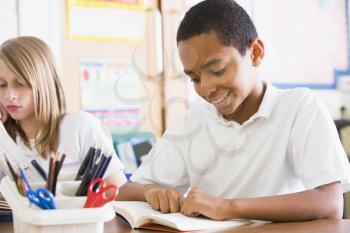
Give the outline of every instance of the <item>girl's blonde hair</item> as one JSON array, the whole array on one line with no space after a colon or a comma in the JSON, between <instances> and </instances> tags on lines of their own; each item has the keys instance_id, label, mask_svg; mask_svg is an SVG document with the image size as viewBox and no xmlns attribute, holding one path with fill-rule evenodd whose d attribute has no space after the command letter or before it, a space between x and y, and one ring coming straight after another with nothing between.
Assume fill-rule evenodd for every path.
<instances>
[{"instance_id":1,"label":"girl's blonde hair","mask_svg":"<svg viewBox=\"0 0 350 233\"><path fill-rule=\"evenodd\" d=\"M66 107L64 93L57 73L53 56L49 48L46 43L39 39L34 37L24 36L5 41L0 47L0 58L3 62L16 77L19 82L32 88L35 115L38 125L38 129L35 141L35 147L39 155L44 158L48 158L50 152L57 152L59 136L59 125L62 118L66 112ZM11 117L4 124L11 137L14 138L19 135L27 146L29 146L29 142L22 128Z\"/></svg>"}]
</instances>

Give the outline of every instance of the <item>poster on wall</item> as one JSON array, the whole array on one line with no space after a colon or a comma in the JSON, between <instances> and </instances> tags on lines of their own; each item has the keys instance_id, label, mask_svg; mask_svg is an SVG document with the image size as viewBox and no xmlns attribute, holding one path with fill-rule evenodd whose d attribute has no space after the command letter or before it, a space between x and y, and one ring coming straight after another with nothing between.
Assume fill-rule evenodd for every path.
<instances>
[{"instance_id":1,"label":"poster on wall","mask_svg":"<svg viewBox=\"0 0 350 233\"><path fill-rule=\"evenodd\" d=\"M68 32L71 39L81 40L104 41L110 41L138 43L142 43L145 37L146 23L146 11L142 6L142 1L130 1L132 0L127 1L89 0L67 0L67 14Z\"/></svg>"},{"instance_id":2,"label":"poster on wall","mask_svg":"<svg viewBox=\"0 0 350 233\"><path fill-rule=\"evenodd\" d=\"M123 133L136 131L139 129L140 117L140 101L137 101L140 97L140 83L138 75L134 70L130 62L124 61L114 61L92 60L80 60L80 76L81 100L83 109L91 113L101 120L113 133Z\"/></svg>"}]
</instances>

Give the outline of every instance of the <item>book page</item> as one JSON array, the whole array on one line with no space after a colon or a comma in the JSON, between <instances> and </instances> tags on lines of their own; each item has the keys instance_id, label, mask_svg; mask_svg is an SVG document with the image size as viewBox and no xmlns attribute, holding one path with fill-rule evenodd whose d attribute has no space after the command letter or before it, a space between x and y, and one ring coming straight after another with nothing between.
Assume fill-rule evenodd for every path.
<instances>
[{"instance_id":1,"label":"book page","mask_svg":"<svg viewBox=\"0 0 350 233\"><path fill-rule=\"evenodd\" d=\"M188 231L210 229L222 228L238 226L252 222L248 220L237 220L217 221L213 220L203 217L188 217L181 214L177 213L164 214L159 211L153 210L149 204L145 202L131 201L117 201L112 204L117 213L122 215L129 221L130 218L132 218L133 223L129 222L134 229L135 227L142 228L143 225L151 223L155 223L166 226L183 231Z\"/></svg>"},{"instance_id":2,"label":"book page","mask_svg":"<svg viewBox=\"0 0 350 233\"><path fill-rule=\"evenodd\" d=\"M159 214L160 212L153 210L147 202L131 201L116 201L112 202L112 204L116 212L123 216L129 223L133 228L138 227L138 224L136 224L137 220L144 216L150 216Z\"/></svg>"},{"instance_id":3,"label":"book page","mask_svg":"<svg viewBox=\"0 0 350 233\"><path fill-rule=\"evenodd\" d=\"M182 231L189 231L209 229L217 229L221 228L234 227L252 222L248 220L233 220L217 221L213 220L203 217L188 217L179 213L163 214L158 214L156 215L152 215L152 219L154 219L154 222L168 226Z\"/></svg>"}]
</instances>

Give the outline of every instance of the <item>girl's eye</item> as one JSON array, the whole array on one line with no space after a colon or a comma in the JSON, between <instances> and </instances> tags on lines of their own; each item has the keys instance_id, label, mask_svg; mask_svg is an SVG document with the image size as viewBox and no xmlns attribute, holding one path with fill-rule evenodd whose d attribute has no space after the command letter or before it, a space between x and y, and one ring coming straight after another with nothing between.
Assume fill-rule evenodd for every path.
<instances>
[{"instance_id":1,"label":"girl's eye","mask_svg":"<svg viewBox=\"0 0 350 233\"><path fill-rule=\"evenodd\" d=\"M16 81L15 85L20 87L24 86L24 84L17 81Z\"/></svg>"},{"instance_id":2,"label":"girl's eye","mask_svg":"<svg viewBox=\"0 0 350 233\"><path fill-rule=\"evenodd\" d=\"M0 83L0 88L5 88L6 86L6 84L4 83Z\"/></svg>"}]
</instances>

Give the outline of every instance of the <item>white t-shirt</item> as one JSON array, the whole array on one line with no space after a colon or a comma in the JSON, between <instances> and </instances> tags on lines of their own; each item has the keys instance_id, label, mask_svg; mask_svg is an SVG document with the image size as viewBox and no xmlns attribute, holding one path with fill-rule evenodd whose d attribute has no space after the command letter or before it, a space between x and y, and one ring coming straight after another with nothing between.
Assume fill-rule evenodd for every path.
<instances>
[{"instance_id":1,"label":"white t-shirt","mask_svg":"<svg viewBox=\"0 0 350 233\"><path fill-rule=\"evenodd\" d=\"M77 172L88 151L91 146L101 146L103 151L113 155L112 159L104 176L107 177L117 172L123 172L123 167L114 150L112 140L109 132L107 128L105 128L101 121L89 113L80 111L82 112L69 113L64 116L60 124L59 143L57 151L60 155L65 152L66 156L60 173L69 172L73 173ZM23 151L25 155L30 161L33 159L37 160L42 167L48 172L49 160L45 160L40 157L35 149L28 148L18 136L16 139L17 144ZM16 160L20 162L20 158L15 158Z\"/></svg>"},{"instance_id":2,"label":"white t-shirt","mask_svg":"<svg viewBox=\"0 0 350 233\"><path fill-rule=\"evenodd\" d=\"M228 198L259 197L292 193L315 188L322 185L337 181L348 184L350 180L350 166L339 139L332 119L316 96L311 90L304 88L289 90L280 90L268 84L261 104L257 112L241 125L233 121L227 121L220 115L212 105L202 101L169 127L158 143L151 151L139 168L131 178L132 182L145 183L156 183L183 191L191 187L198 187L213 195Z\"/></svg>"}]
</instances>

